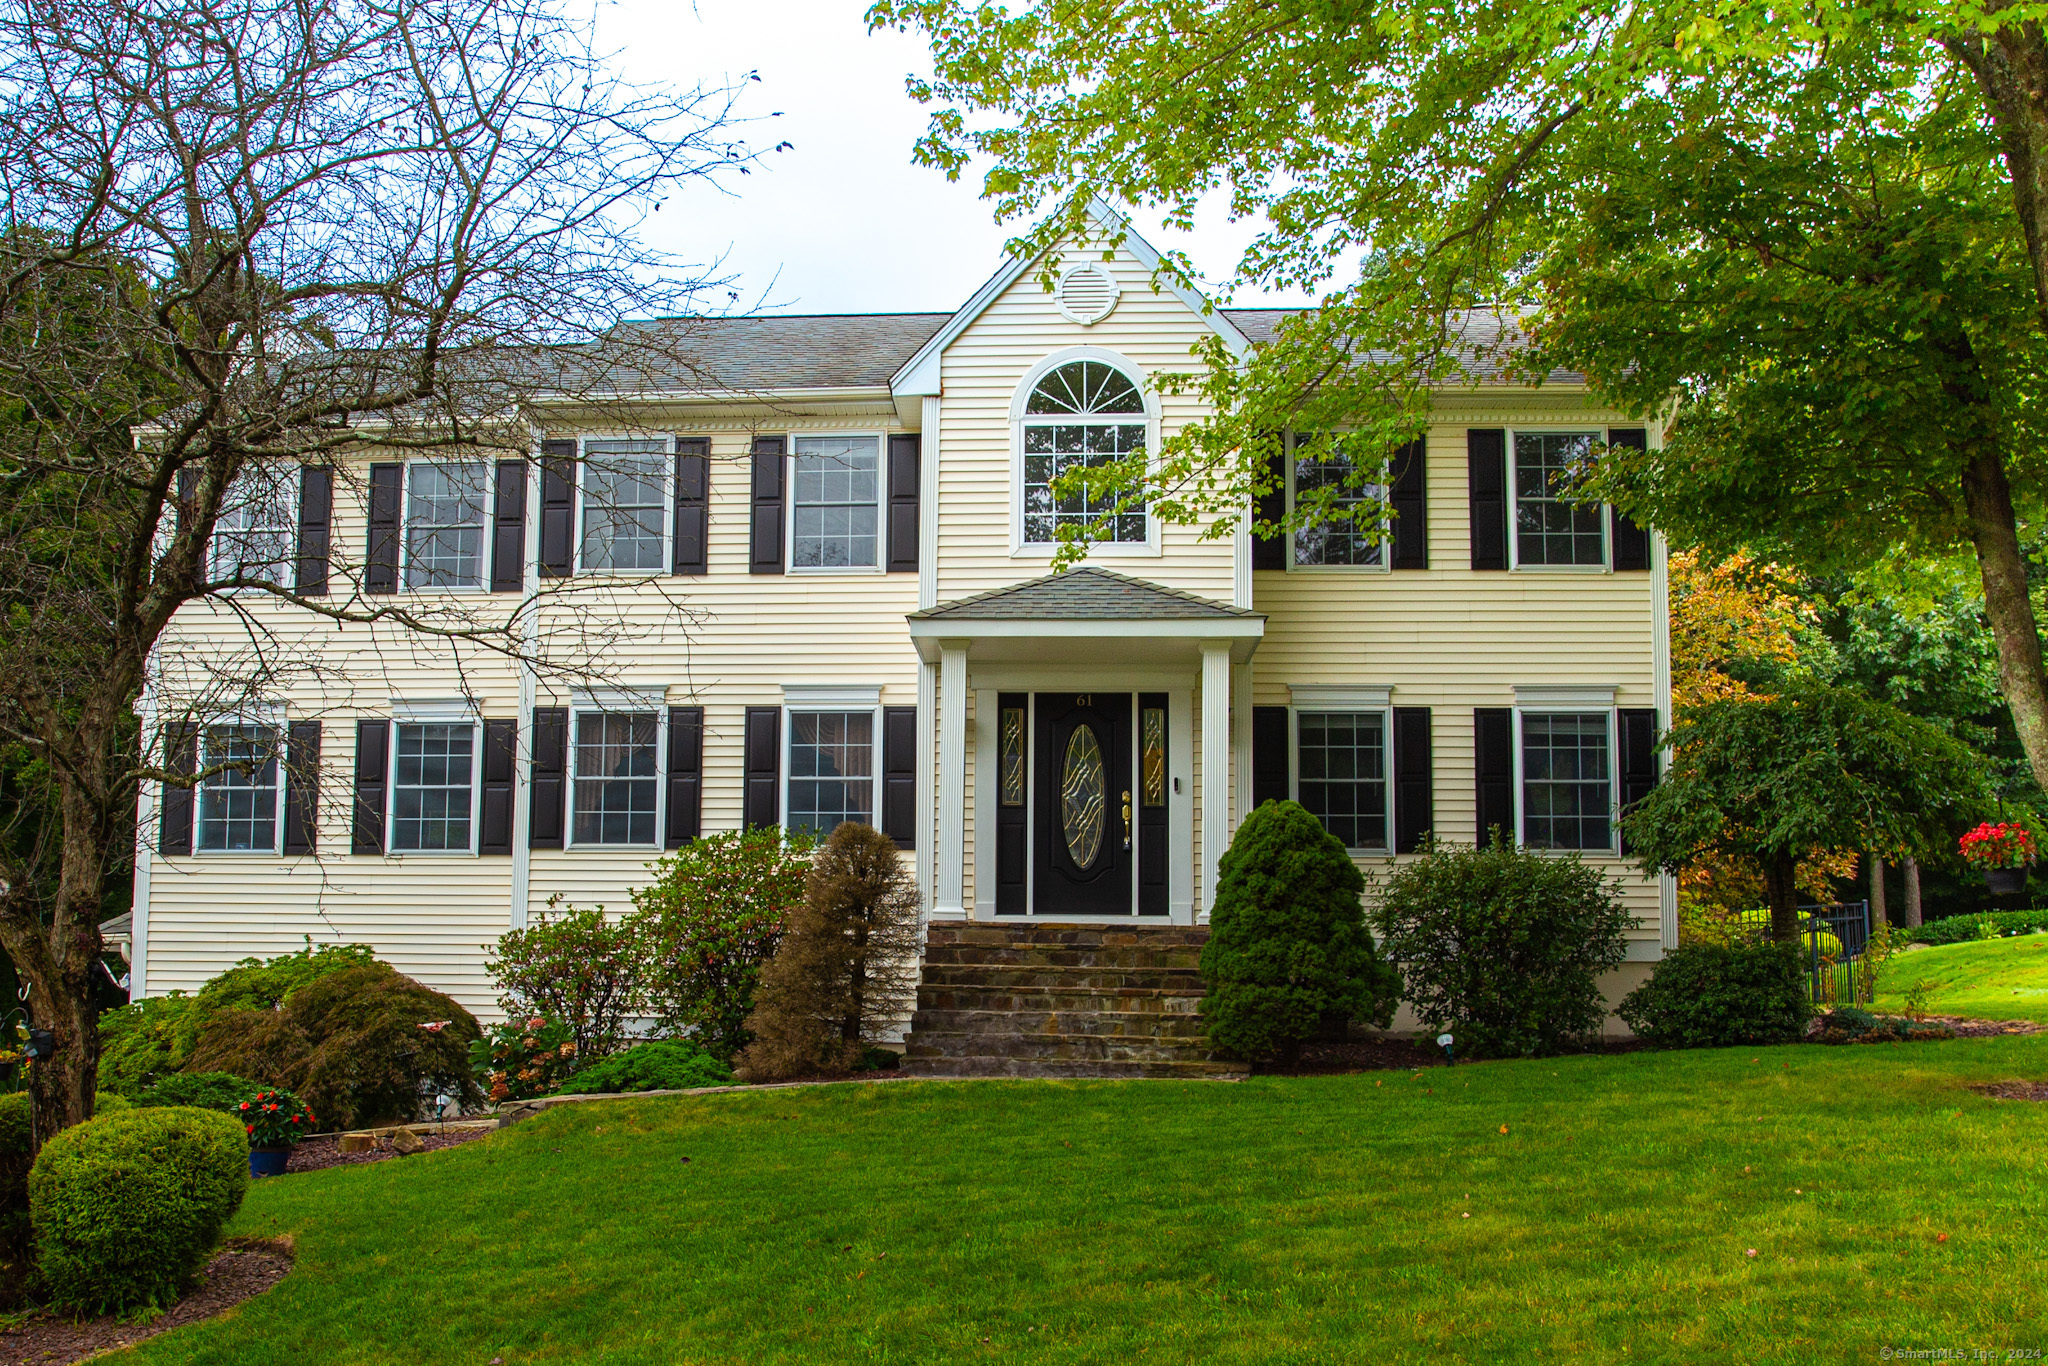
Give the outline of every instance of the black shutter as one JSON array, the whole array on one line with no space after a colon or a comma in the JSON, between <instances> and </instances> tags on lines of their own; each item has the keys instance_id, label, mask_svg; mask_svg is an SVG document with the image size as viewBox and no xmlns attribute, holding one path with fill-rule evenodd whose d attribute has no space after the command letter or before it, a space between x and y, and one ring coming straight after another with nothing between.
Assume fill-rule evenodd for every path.
<instances>
[{"instance_id":1,"label":"black shutter","mask_svg":"<svg viewBox=\"0 0 2048 1366\"><path fill-rule=\"evenodd\" d=\"M678 575L701 575L708 572L708 524L709 438L676 438L673 551L672 573Z\"/></svg>"},{"instance_id":2,"label":"black shutter","mask_svg":"<svg viewBox=\"0 0 2048 1366\"><path fill-rule=\"evenodd\" d=\"M676 850L701 834L702 755L704 709L700 706L669 707L666 775L667 797L665 848Z\"/></svg>"},{"instance_id":3,"label":"black shutter","mask_svg":"<svg viewBox=\"0 0 2048 1366\"><path fill-rule=\"evenodd\" d=\"M779 825L780 749L780 707L750 707L745 709L743 821L748 830Z\"/></svg>"},{"instance_id":4,"label":"black shutter","mask_svg":"<svg viewBox=\"0 0 2048 1366\"><path fill-rule=\"evenodd\" d=\"M1029 762L1032 719L1027 693L1004 693L998 695L997 807L995 813L995 910L998 915L1021 915L1026 912L1027 868L1027 807L1023 791L1019 791L1015 802L1004 798L1005 774L1003 768L1001 729L1005 713L1017 712L1020 725L1017 756L1021 762ZM1024 775L1018 775L1022 787Z\"/></svg>"},{"instance_id":5,"label":"black shutter","mask_svg":"<svg viewBox=\"0 0 2048 1366\"><path fill-rule=\"evenodd\" d=\"M558 707L536 707L533 713L532 758L530 782L531 801L529 839L530 848L563 848L568 776L568 709Z\"/></svg>"},{"instance_id":6,"label":"black shutter","mask_svg":"<svg viewBox=\"0 0 2048 1366\"><path fill-rule=\"evenodd\" d=\"M1648 532L1617 508L1609 506L1611 567L1616 571L1647 571L1650 567L1650 542ZM1647 434L1645 428L1611 429L1608 435L1609 446L1641 450L1647 449Z\"/></svg>"},{"instance_id":7,"label":"black shutter","mask_svg":"<svg viewBox=\"0 0 2048 1366\"><path fill-rule=\"evenodd\" d=\"M313 853L317 842L317 801L322 724L319 720L302 720L289 723L286 757L284 826L281 852L287 856Z\"/></svg>"},{"instance_id":8,"label":"black shutter","mask_svg":"<svg viewBox=\"0 0 2048 1366\"><path fill-rule=\"evenodd\" d=\"M525 521L527 474L527 462L520 460L503 460L496 463L492 529L490 590L495 593L518 593L524 587Z\"/></svg>"},{"instance_id":9,"label":"black shutter","mask_svg":"<svg viewBox=\"0 0 2048 1366\"><path fill-rule=\"evenodd\" d=\"M1513 715L1511 708L1476 708L1474 712L1476 839L1481 848L1490 844L1495 827L1511 845L1519 840L1515 819Z\"/></svg>"},{"instance_id":10,"label":"black shutter","mask_svg":"<svg viewBox=\"0 0 2048 1366\"><path fill-rule=\"evenodd\" d=\"M1394 517L1392 532L1391 568L1395 570L1428 569L1427 484L1427 440L1417 439L1398 448L1392 457L1390 473L1390 502Z\"/></svg>"},{"instance_id":11,"label":"black shutter","mask_svg":"<svg viewBox=\"0 0 2048 1366\"><path fill-rule=\"evenodd\" d=\"M333 478L330 470L321 466L307 465L302 468L296 561L296 592L304 596L325 596L328 592L331 544Z\"/></svg>"},{"instance_id":12,"label":"black shutter","mask_svg":"<svg viewBox=\"0 0 2048 1366\"><path fill-rule=\"evenodd\" d=\"M1276 525L1284 519L1286 512L1286 452L1283 438L1276 438L1282 445L1268 459L1268 475L1275 487L1257 497L1257 519ZM1269 537L1254 532L1252 539L1252 566L1254 570L1285 570L1287 566L1287 536L1279 531Z\"/></svg>"},{"instance_id":13,"label":"black shutter","mask_svg":"<svg viewBox=\"0 0 2048 1366\"><path fill-rule=\"evenodd\" d=\"M380 854L384 852L386 800L391 721L383 719L359 719L356 726L355 797L352 825L351 852L357 854Z\"/></svg>"},{"instance_id":14,"label":"black shutter","mask_svg":"<svg viewBox=\"0 0 2048 1366\"><path fill-rule=\"evenodd\" d=\"M542 441L540 517L539 573L542 578L570 577L574 570L573 513L577 443L572 438Z\"/></svg>"},{"instance_id":15,"label":"black shutter","mask_svg":"<svg viewBox=\"0 0 2048 1366\"><path fill-rule=\"evenodd\" d=\"M188 466L179 468L176 472L176 494L175 529L181 533L188 524L193 511L191 504L197 488L199 473L198 469Z\"/></svg>"},{"instance_id":16,"label":"black shutter","mask_svg":"<svg viewBox=\"0 0 2048 1366\"><path fill-rule=\"evenodd\" d=\"M918 759L917 707L896 706L883 708L883 832L893 838L900 849L915 849L916 819L916 778Z\"/></svg>"},{"instance_id":17,"label":"black shutter","mask_svg":"<svg viewBox=\"0 0 2048 1366\"><path fill-rule=\"evenodd\" d=\"M752 448L750 544L750 572L757 574L779 574L784 572L784 520L783 495L786 440L783 436L755 437Z\"/></svg>"},{"instance_id":18,"label":"black shutter","mask_svg":"<svg viewBox=\"0 0 2048 1366\"><path fill-rule=\"evenodd\" d=\"M1617 713L1620 747L1621 809L1623 813L1650 793L1658 781L1657 714L1655 708L1620 708ZM1630 853L1628 842L1623 840L1622 853Z\"/></svg>"},{"instance_id":19,"label":"black shutter","mask_svg":"<svg viewBox=\"0 0 2048 1366\"><path fill-rule=\"evenodd\" d=\"M1468 489L1470 524L1470 562L1472 570L1504 570L1508 569L1508 486L1505 431L1501 429L1468 429Z\"/></svg>"},{"instance_id":20,"label":"black shutter","mask_svg":"<svg viewBox=\"0 0 2048 1366\"><path fill-rule=\"evenodd\" d=\"M918 564L920 467L921 463L921 435L917 433L895 433L888 437L888 529L887 572L917 572Z\"/></svg>"},{"instance_id":21,"label":"black shutter","mask_svg":"<svg viewBox=\"0 0 2048 1366\"><path fill-rule=\"evenodd\" d=\"M368 508L368 533L363 584L366 594L394 594L399 585L400 525L404 469L403 464L372 464L369 469Z\"/></svg>"},{"instance_id":22,"label":"black shutter","mask_svg":"<svg viewBox=\"0 0 2048 1366\"><path fill-rule=\"evenodd\" d=\"M1286 801L1291 798L1289 745L1291 740L1289 711L1288 707L1254 706L1252 718L1252 805L1254 809L1270 800Z\"/></svg>"},{"instance_id":23,"label":"black shutter","mask_svg":"<svg viewBox=\"0 0 2048 1366\"><path fill-rule=\"evenodd\" d=\"M1395 794L1395 853L1415 852L1433 827L1433 742L1431 710L1425 707L1397 707L1393 710L1396 787Z\"/></svg>"},{"instance_id":24,"label":"black shutter","mask_svg":"<svg viewBox=\"0 0 2048 1366\"><path fill-rule=\"evenodd\" d=\"M192 854L194 841L195 788L166 784L161 787L158 850L164 856ZM197 731L189 725L166 730L163 742L165 769L172 774L189 776L197 772Z\"/></svg>"},{"instance_id":25,"label":"black shutter","mask_svg":"<svg viewBox=\"0 0 2048 1366\"><path fill-rule=\"evenodd\" d=\"M483 721L483 752L481 758L481 803L478 854L509 856L513 848L513 816L516 784L517 718L488 718Z\"/></svg>"}]
</instances>

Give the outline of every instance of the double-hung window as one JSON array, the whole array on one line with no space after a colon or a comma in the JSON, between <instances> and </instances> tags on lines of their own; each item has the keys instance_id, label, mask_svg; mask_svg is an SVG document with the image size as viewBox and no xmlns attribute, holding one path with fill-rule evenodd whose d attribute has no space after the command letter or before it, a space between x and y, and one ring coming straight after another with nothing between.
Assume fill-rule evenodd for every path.
<instances>
[{"instance_id":1,"label":"double-hung window","mask_svg":"<svg viewBox=\"0 0 2048 1366\"><path fill-rule=\"evenodd\" d=\"M1143 460L1147 447L1147 416L1143 397L1135 383L1120 369L1103 361L1081 360L1057 366L1036 385L1026 401L1023 420L1022 541L1029 545L1057 544L1061 527L1073 527L1110 544L1145 544L1149 538L1144 502L1135 499L1126 505L1110 478L1118 465ZM1062 481L1083 483L1079 488L1064 487Z\"/></svg>"},{"instance_id":2,"label":"double-hung window","mask_svg":"<svg viewBox=\"0 0 2048 1366\"><path fill-rule=\"evenodd\" d=\"M823 838L844 821L875 824L877 776L874 711L866 709L851 711L790 711L789 720L787 827L807 830Z\"/></svg>"},{"instance_id":3,"label":"double-hung window","mask_svg":"<svg viewBox=\"0 0 2048 1366\"><path fill-rule=\"evenodd\" d=\"M221 724L204 727L199 756L203 776L199 785L198 816L198 848L212 852L277 852L280 798L280 731L273 726L250 724Z\"/></svg>"},{"instance_id":4,"label":"double-hung window","mask_svg":"<svg viewBox=\"0 0 2048 1366\"><path fill-rule=\"evenodd\" d=\"M1389 823L1389 729L1385 710L1298 710L1295 714L1296 740L1295 798L1350 850L1383 850L1391 847Z\"/></svg>"},{"instance_id":5,"label":"double-hung window","mask_svg":"<svg viewBox=\"0 0 2048 1366\"><path fill-rule=\"evenodd\" d=\"M1549 712L1524 711L1519 715L1523 842L1528 848L1600 851L1612 850L1615 801L1611 711Z\"/></svg>"},{"instance_id":6,"label":"double-hung window","mask_svg":"<svg viewBox=\"0 0 2048 1366\"><path fill-rule=\"evenodd\" d=\"M477 725L470 721L397 724L396 735L390 847L395 851L467 852L472 850L478 767L476 761Z\"/></svg>"},{"instance_id":7,"label":"double-hung window","mask_svg":"<svg viewBox=\"0 0 2048 1366\"><path fill-rule=\"evenodd\" d=\"M217 580L257 581L287 587L294 587L300 470L295 463L268 461L249 465L229 484L211 539L210 576Z\"/></svg>"},{"instance_id":8,"label":"double-hung window","mask_svg":"<svg viewBox=\"0 0 2048 1366\"><path fill-rule=\"evenodd\" d=\"M1605 518L1599 503L1577 501L1568 496L1569 484L1587 467L1600 434L1592 432L1561 433L1517 432L1513 436L1514 537L1516 564L1523 567L1604 567L1606 563Z\"/></svg>"},{"instance_id":9,"label":"double-hung window","mask_svg":"<svg viewBox=\"0 0 2048 1366\"><path fill-rule=\"evenodd\" d=\"M658 439L590 440L582 443L580 561L583 570L601 572L660 572L667 563L668 491L671 461L668 441Z\"/></svg>"},{"instance_id":10,"label":"double-hung window","mask_svg":"<svg viewBox=\"0 0 2048 1366\"><path fill-rule=\"evenodd\" d=\"M880 438L872 435L802 436L795 438L791 550L790 564L793 569L877 568L879 538Z\"/></svg>"},{"instance_id":11,"label":"double-hung window","mask_svg":"<svg viewBox=\"0 0 2048 1366\"><path fill-rule=\"evenodd\" d=\"M1296 567L1384 567L1386 560L1386 492L1384 462L1357 461L1341 447L1320 456L1305 450L1292 455L1292 499L1294 508L1316 514L1294 531L1291 559Z\"/></svg>"},{"instance_id":12,"label":"double-hung window","mask_svg":"<svg viewBox=\"0 0 2048 1366\"><path fill-rule=\"evenodd\" d=\"M474 589L484 587L484 551L491 468L486 462L437 463L415 462L409 466L405 518L405 585L411 589Z\"/></svg>"},{"instance_id":13,"label":"double-hung window","mask_svg":"<svg viewBox=\"0 0 2048 1366\"><path fill-rule=\"evenodd\" d=\"M656 844L660 777L658 754L660 722L656 712L583 711L576 714L573 741L573 794L571 843L590 846L652 846Z\"/></svg>"}]
</instances>

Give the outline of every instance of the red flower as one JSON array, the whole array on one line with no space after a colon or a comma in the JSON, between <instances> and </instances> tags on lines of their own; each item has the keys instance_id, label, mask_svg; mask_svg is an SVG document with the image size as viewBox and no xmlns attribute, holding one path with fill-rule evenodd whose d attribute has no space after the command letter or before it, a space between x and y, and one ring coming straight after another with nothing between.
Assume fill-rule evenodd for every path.
<instances>
[{"instance_id":1,"label":"red flower","mask_svg":"<svg viewBox=\"0 0 2048 1366\"><path fill-rule=\"evenodd\" d=\"M254 1128L253 1124L245 1125L246 1132L253 1135Z\"/></svg>"}]
</instances>

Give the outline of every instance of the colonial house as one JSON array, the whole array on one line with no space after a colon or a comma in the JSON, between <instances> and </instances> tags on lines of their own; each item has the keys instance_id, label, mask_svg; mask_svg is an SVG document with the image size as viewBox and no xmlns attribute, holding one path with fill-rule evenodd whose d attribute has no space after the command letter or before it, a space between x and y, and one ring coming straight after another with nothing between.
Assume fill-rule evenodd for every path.
<instances>
[{"instance_id":1,"label":"colonial house","mask_svg":"<svg viewBox=\"0 0 2048 1366\"><path fill-rule=\"evenodd\" d=\"M971 1031L973 964L1038 966L1041 1015L1017 1021L1003 1052L1072 1063L1148 1060L1142 1014L1189 1020L1188 977L1222 854L1239 819L1269 797L1298 799L1368 865L1408 857L1425 836L1470 843L1495 826L1538 848L1577 851L1618 878L1635 923L1616 995L1677 942L1673 889L1623 862L1614 815L1655 777L1654 735L1669 706L1664 545L1617 513L1558 499L1554 476L1596 443L1659 442L1658 428L1592 407L1576 376L1530 387L1484 377L1440 390L1427 439L1393 455L1391 533L1334 522L1286 538L1218 537L1128 511L1078 569L1052 571L1057 527L1098 514L1052 492L1057 475L1093 455L1151 449L1202 409L1156 384L1209 335L1246 355L1285 317L1279 310L1209 309L1197 294L1153 282L1157 255L1133 233L1110 260L1075 255L1049 291L1030 261L1013 260L954 314L739 317L688 322L688 379L657 374L602 408L568 401L538 417L530 449L467 465L365 452L360 480L305 480L299 505L271 513L285 558L327 555L368 599L489 594L528 604L526 630L617 642L604 678L575 681L490 653L409 649L363 627L276 628L326 665L203 729L188 760L283 751L328 776L316 786L275 763L144 796L131 937L135 994L190 990L237 958L354 941L485 1015L494 1010L483 945L559 900L623 910L651 860L701 833L774 823L826 832L847 818L874 823L913 859L929 922L923 1033ZM211 639L277 607L188 608L164 648L203 661ZM1095 994L1124 1023L1060 1025ZM1332 478L1331 468L1300 460L1280 498ZM1102 984L1110 960L1181 977ZM957 1039L932 1057L978 1056Z\"/></svg>"}]
</instances>

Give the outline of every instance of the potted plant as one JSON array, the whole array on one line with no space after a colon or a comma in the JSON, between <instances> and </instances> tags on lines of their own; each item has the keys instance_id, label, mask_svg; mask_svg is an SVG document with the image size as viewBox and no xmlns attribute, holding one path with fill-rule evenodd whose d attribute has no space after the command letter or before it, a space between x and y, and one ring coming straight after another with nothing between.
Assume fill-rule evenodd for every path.
<instances>
[{"instance_id":1,"label":"potted plant","mask_svg":"<svg viewBox=\"0 0 2048 1366\"><path fill-rule=\"evenodd\" d=\"M2036 852L2031 833L2017 822L1983 823L1961 836L1959 851L1966 862L1982 870L1989 890L1995 895L2008 895L2023 891L2026 884L2026 868L2035 858Z\"/></svg>"},{"instance_id":2,"label":"potted plant","mask_svg":"<svg viewBox=\"0 0 2048 1366\"><path fill-rule=\"evenodd\" d=\"M313 1130L315 1121L312 1111L291 1092L267 1087L239 1103L236 1112L244 1121L250 1144L250 1171L253 1178L286 1173L293 1146Z\"/></svg>"}]
</instances>

